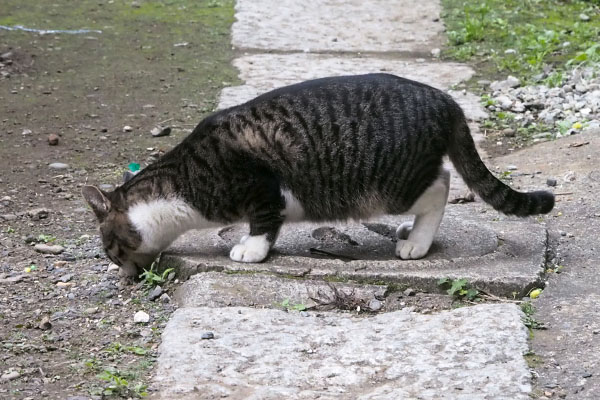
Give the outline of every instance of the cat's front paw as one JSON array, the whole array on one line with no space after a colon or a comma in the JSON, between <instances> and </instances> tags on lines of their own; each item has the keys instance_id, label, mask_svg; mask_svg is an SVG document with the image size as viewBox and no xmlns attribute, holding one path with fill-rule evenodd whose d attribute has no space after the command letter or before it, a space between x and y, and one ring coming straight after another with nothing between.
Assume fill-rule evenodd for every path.
<instances>
[{"instance_id":1,"label":"cat's front paw","mask_svg":"<svg viewBox=\"0 0 600 400\"><path fill-rule=\"evenodd\" d=\"M242 238L242 243L235 245L230 252L230 258L234 261L251 263L263 261L267 256L270 248L270 244L264 234L259 236L250 236Z\"/></svg>"},{"instance_id":2,"label":"cat's front paw","mask_svg":"<svg viewBox=\"0 0 600 400\"><path fill-rule=\"evenodd\" d=\"M396 256L406 260L409 259L419 259L423 257L428 253L429 247L426 247L421 244L413 242L409 240L398 240L396 247Z\"/></svg>"}]
</instances>

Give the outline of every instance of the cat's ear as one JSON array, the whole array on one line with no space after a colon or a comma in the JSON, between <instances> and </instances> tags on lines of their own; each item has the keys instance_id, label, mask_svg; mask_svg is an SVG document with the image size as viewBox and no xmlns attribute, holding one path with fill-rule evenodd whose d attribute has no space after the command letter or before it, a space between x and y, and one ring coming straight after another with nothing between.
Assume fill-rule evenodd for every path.
<instances>
[{"instance_id":1,"label":"cat's ear","mask_svg":"<svg viewBox=\"0 0 600 400\"><path fill-rule=\"evenodd\" d=\"M125 171L123 174L123 183L125 183L132 179L137 173L138 172Z\"/></svg>"},{"instance_id":2,"label":"cat's ear","mask_svg":"<svg viewBox=\"0 0 600 400\"><path fill-rule=\"evenodd\" d=\"M90 206L99 220L101 221L107 216L109 211L111 207L111 203L102 191L98 188L94 186L84 186L82 189L82 194L87 202Z\"/></svg>"}]
</instances>

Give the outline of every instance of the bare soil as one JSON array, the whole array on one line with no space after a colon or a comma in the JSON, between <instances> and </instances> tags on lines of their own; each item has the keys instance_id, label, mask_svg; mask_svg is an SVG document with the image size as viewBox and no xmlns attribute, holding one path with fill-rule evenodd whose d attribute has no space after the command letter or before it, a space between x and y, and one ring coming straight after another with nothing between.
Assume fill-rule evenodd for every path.
<instances>
[{"instance_id":1,"label":"bare soil","mask_svg":"<svg viewBox=\"0 0 600 400\"><path fill-rule=\"evenodd\" d=\"M45 29L86 29L103 31L78 34L41 34L0 29L0 342L0 399L139 397L146 391L160 333L174 305L163 300L148 300L149 287L120 281L102 252L93 215L79 195L82 184L117 185L130 162L137 162L143 167L181 140L215 106L218 92L225 85L236 84L236 71L229 65L233 55L230 47L229 28L233 18L233 1L147 2L55 1L52 5L9 0L3 2L0 25ZM61 245L65 250L56 256L34 252L34 244ZM149 132L154 126L172 127L174 132L169 137L153 138ZM142 309L150 315L149 323L134 323L134 314ZM49 163L68 163L67 169L51 169ZM162 283L165 292L172 292L173 281ZM50 134L58 135L58 145L49 145Z\"/></svg>"}]
</instances>

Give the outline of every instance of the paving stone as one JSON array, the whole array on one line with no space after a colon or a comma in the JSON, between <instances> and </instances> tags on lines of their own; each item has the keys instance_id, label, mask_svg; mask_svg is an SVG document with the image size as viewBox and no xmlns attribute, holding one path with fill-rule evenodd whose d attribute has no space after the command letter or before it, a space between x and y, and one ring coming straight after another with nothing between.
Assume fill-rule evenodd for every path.
<instances>
[{"instance_id":1,"label":"paving stone","mask_svg":"<svg viewBox=\"0 0 600 400\"><path fill-rule=\"evenodd\" d=\"M432 62L417 63L416 61L374 57L366 58L336 55L318 54L300 54L296 53L283 55L263 54L257 54L240 57L233 61L234 66L240 71L239 78L245 82L243 86L229 87L222 90L219 104L219 108L224 108L245 102L263 93L276 88L311 79L329 76L335 76L381 72L388 73L419 81L440 89L445 90L454 85L471 78L475 71L465 64ZM458 91L453 91L452 94L474 121L487 117L487 113L480 103L480 99L476 96Z\"/></svg>"},{"instance_id":2,"label":"paving stone","mask_svg":"<svg viewBox=\"0 0 600 400\"><path fill-rule=\"evenodd\" d=\"M257 49L293 51L330 52L348 51L369 52L418 52L424 56L430 56L430 52L442 44L441 32L445 29L440 19L440 1L404 0L400 3L392 4L386 0L315 0L310 2L290 0L237 0L235 8L236 20L232 27L232 42L235 47Z\"/></svg>"},{"instance_id":3,"label":"paving stone","mask_svg":"<svg viewBox=\"0 0 600 400\"><path fill-rule=\"evenodd\" d=\"M403 310L364 317L346 313L308 313L307 317L298 312L237 307L223 308L181 308L173 314L163 333L154 383L159 391L156 398L167 399L320 399L324 400L377 399L527 399L530 391L530 372L522 355L528 349L526 329L521 321L522 314L516 305L508 304L493 304L463 308L432 315L422 315ZM201 336L209 331L215 334L213 340L203 340Z\"/></svg>"},{"instance_id":4,"label":"paving stone","mask_svg":"<svg viewBox=\"0 0 600 400\"><path fill-rule=\"evenodd\" d=\"M174 297L179 307L212 307L245 306L276 308L291 308L302 305L304 309L319 306L319 308L338 308L336 301L347 299L347 304L352 304L368 306L372 300L383 299L387 289L386 285L357 284L306 279L292 278L259 273L251 274L233 274L221 273L212 271L198 274L193 276L176 290ZM372 311L379 311L383 306L378 309Z\"/></svg>"}]
</instances>

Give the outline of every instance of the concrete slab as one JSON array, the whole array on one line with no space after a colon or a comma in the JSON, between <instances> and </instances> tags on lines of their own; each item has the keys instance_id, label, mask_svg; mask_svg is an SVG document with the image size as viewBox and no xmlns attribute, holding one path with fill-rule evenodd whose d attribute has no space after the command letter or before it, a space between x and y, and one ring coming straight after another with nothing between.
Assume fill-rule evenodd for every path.
<instances>
[{"instance_id":1,"label":"concrete slab","mask_svg":"<svg viewBox=\"0 0 600 400\"><path fill-rule=\"evenodd\" d=\"M421 62L386 58L382 57L377 58L371 57L367 58L340 55L336 56L321 54L284 54L283 55L269 54L257 54L240 57L233 61L233 65L240 71L239 77L246 83L241 86L224 88L221 94L218 108L222 109L248 101L261 94L276 88L311 79L332 76L385 72L422 82L445 91L454 85L471 78L475 71L467 65L457 63ZM472 120L486 119L487 115L478 97L461 91L449 92L464 109L468 117Z\"/></svg>"},{"instance_id":2,"label":"concrete slab","mask_svg":"<svg viewBox=\"0 0 600 400\"><path fill-rule=\"evenodd\" d=\"M176 290L174 298L179 307L213 307L246 306L262 308L293 308L301 305L305 308L331 309L335 308L354 309L359 305L365 311L381 311L384 305L381 301L385 298L387 286L383 285L362 285L347 283L332 283L318 280L304 279L291 279L274 275L259 274L230 274L215 272L207 272L194 275Z\"/></svg>"},{"instance_id":3,"label":"concrete slab","mask_svg":"<svg viewBox=\"0 0 600 400\"><path fill-rule=\"evenodd\" d=\"M513 219L500 215L477 203L461 205L448 205L446 214L429 254L425 259L409 261L399 260L394 255L395 244L392 231L408 217L384 216L365 223L356 222L345 224L286 224L269 258L264 263L250 264L233 262L228 257L229 250L248 230L244 225L190 232L179 239L161 256L160 267L175 267L182 280L196 273L211 271L234 273L263 273L294 277L338 281L350 281L407 286L430 292L438 291L437 282L441 277L465 278L482 289L497 295L512 297L513 293L524 294L538 282L544 270L547 240L545 226L530 219Z\"/></svg>"},{"instance_id":4,"label":"concrete slab","mask_svg":"<svg viewBox=\"0 0 600 400\"><path fill-rule=\"evenodd\" d=\"M351 51L374 52L415 52L427 54L434 48L441 45L440 34L444 28L440 16L440 1L405 0L401 1L377 0L368 1L358 0L314 0L309 2L290 0L237 0L235 10L236 21L232 27L232 44L239 48L290 51L323 52L346 52Z\"/></svg>"},{"instance_id":5,"label":"concrete slab","mask_svg":"<svg viewBox=\"0 0 600 400\"><path fill-rule=\"evenodd\" d=\"M304 313L236 307L224 308L181 308L173 314L163 333L154 383L158 391L154 398L173 400L182 399L317 399L373 399L463 399L526 400L530 391L530 373L522 355L527 351L527 331L521 321L522 314L516 305L508 304L494 304L470 307L428 315L400 311L364 317L346 313ZM202 339L202 334L209 331L215 335L213 339Z\"/></svg>"}]
</instances>

